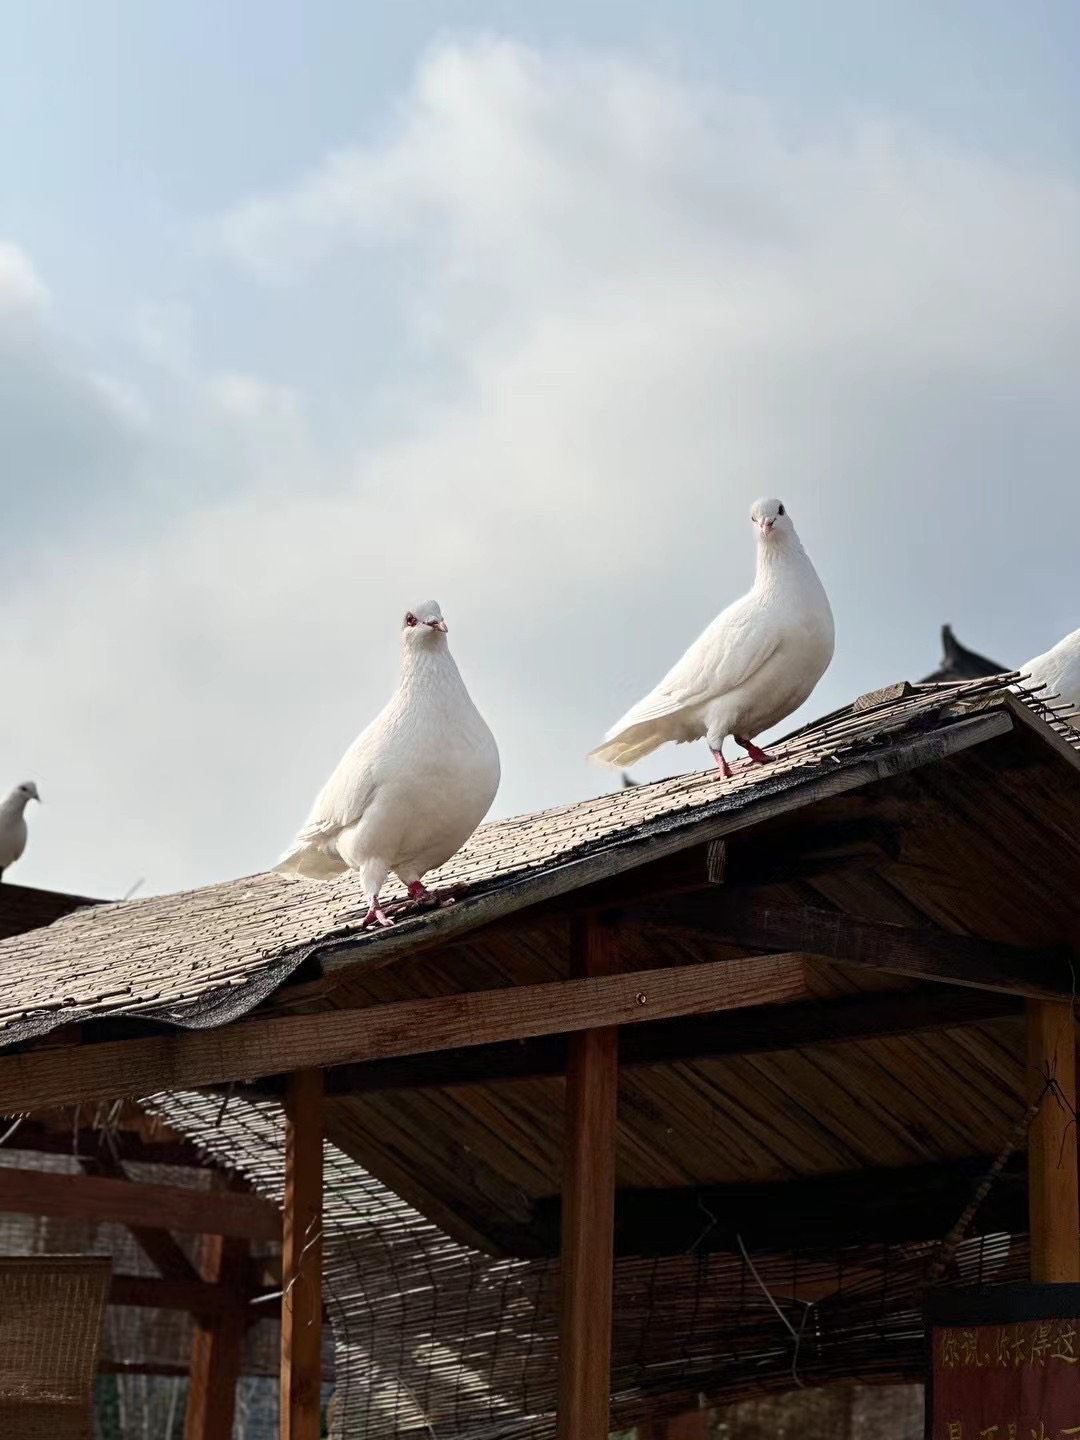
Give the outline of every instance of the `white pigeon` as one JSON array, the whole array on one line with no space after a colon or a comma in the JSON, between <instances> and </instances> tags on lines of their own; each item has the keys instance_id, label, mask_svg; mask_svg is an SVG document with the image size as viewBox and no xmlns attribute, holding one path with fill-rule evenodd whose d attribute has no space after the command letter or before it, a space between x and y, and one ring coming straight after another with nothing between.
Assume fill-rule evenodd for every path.
<instances>
[{"instance_id":1,"label":"white pigeon","mask_svg":"<svg viewBox=\"0 0 1080 1440\"><path fill-rule=\"evenodd\" d=\"M1057 696L1080 709L1080 628L1067 635L1050 650L1030 660L1020 668L1021 675L1027 677L1021 683L1021 689L1029 690L1036 686L1046 686L1038 698L1051 699ZM1080 715L1067 717L1073 727L1080 728Z\"/></svg>"},{"instance_id":2,"label":"white pigeon","mask_svg":"<svg viewBox=\"0 0 1080 1440\"><path fill-rule=\"evenodd\" d=\"M6 869L21 857L26 847L28 831L24 811L30 800L41 801L35 782L29 781L16 786L0 804L0 878Z\"/></svg>"},{"instance_id":3,"label":"white pigeon","mask_svg":"<svg viewBox=\"0 0 1080 1440\"><path fill-rule=\"evenodd\" d=\"M627 712L589 757L616 767L629 766L667 741L688 742L705 737L723 777L732 774L721 749L728 734L759 764L770 758L752 742L756 735L785 719L807 699L832 660L835 624L825 591L781 501L769 498L756 501L750 515L757 532L757 567L752 590L721 612L655 688Z\"/></svg>"},{"instance_id":4,"label":"white pigeon","mask_svg":"<svg viewBox=\"0 0 1080 1440\"><path fill-rule=\"evenodd\" d=\"M403 657L399 687L387 705L352 744L317 797L305 824L275 869L317 879L330 879L348 870L358 871L369 907L362 924L391 925L379 902L380 889L392 870L406 886L411 900L421 903L436 902L421 881L424 874L450 860L479 825L495 797L500 779L500 761L495 739L473 703L447 645L447 627L438 604L428 602L405 614L402 627Z\"/></svg>"}]
</instances>

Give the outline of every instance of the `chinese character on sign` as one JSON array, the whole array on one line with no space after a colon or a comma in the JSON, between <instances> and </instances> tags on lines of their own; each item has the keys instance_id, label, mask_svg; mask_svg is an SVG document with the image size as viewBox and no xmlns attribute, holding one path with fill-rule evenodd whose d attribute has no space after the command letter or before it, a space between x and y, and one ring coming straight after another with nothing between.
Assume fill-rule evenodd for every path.
<instances>
[{"instance_id":1,"label":"chinese character on sign","mask_svg":"<svg viewBox=\"0 0 1080 1440\"><path fill-rule=\"evenodd\" d=\"M1050 1348L1052 1328L1049 1323L1040 1323L1032 1326L1031 1351L1031 1364L1045 1365L1045 1357Z\"/></svg>"},{"instance_id":2,"label":"chinese character on sign","mask_svg":"<svg viewBox=\"0 0 1080 1440\"><path fill-rule=\"evenodd\" d=\"M945 1330L942 1335L941 1346L941 1363L943 1367L951 1369L957 1368L960 1363L960 1351L958 1339L956 1333L951 1330Z\"/></svg>"},{"instance_id":3,"label":"chinese character on sign","mask_svg":"<svg viewBox=\"0 0 1080 1440\"><path fill-rule=\"evenodd\" d=\"M958 1420L948 1422L947 1427L947 1440L962 1440L962 1423Z\"/></svg>"},{"instance_id":4,"label":"chinese character on sign","mask_svg":"<svg viewBox=\"0 0 1080 1440\"><path fill-rule=\"evenodd\" d=\"M980 1368L989 1362L989 1356L984 1356L981 1360L978 1353L977 1332L973 1329L962 1330L960 1343L961 1363L965 1366L972 1366Z\"/></svg>"},{"instance_id":5,"label":"chinese character on sign","mask_svg":"<svg viewBox=\"0 0 1080 1440\"><path fill-rule=\"evenodd\" d=\"M1076 1364L1079 1357L1075 1349L1076 1329L1071 1323L1061 1322L1051 1353L1052 1358L1071 1364Z\"/></svg>"},{"instance_id":6,"label":"chinese character on sign","mask_svg":"<svg viewBox=\"0 0 1080 1440\"><path fill-rule=\"evenodd\" d=\"M1014 1366L1019 1367L1025 1364L1028 1358L1028 1342L1024 1327L1016 1325L1015 1334L1012 1344Z\"/></svg>"}]
</instances>

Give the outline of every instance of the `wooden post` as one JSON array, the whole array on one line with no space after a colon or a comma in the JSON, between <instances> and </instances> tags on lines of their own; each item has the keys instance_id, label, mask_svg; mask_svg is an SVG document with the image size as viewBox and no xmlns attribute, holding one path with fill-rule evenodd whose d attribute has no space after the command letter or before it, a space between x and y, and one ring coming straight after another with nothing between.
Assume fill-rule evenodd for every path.
<instances>
[{"instance_id":1,"label":"wooden post","mask_svg":"<svg viewBox=\"0 0 1080 1440\"><path fill-rule=\"evenodd\" d=\"M616 1117L618 1066L618 1029L612 1027L576 1033L570 1037L566 1087L566 1132L561 1226L562 1300L559 1348L558 1440L605 1440L609 1432ZM571 946L573 973L591 976L609 974L614 967L617 932L583 920L572 925Z\"/></svg>"},{"instance_id":2,"label":"wooden post","mask_svg":"<svg viewBox=\"0 0 1080 1440\"><path fill-rule=\"evenodd\" d=\"M283 1232L280 1428L281 1440L320 1440L321 1334L321 1249L323 1165L323 1073L320 1069L294 1072L289 1078L285 1102L286 1124L285 1196Z\"/></svg>"},{"instance_id":3,"label":"wooden post","mask_svg":"<svg viewBox=\"0 0 1080 1440\"><path fill-rule=\"evenodd\" d=\"M241 1369L245 1330L240 1313L195 1317L185 1417L184 1440L232 1440L236 1386ZM204 1235L201 1242L200 1269L203 1281L227 1286L244 1282L248 1247L243 1240L215 1235Z\"/></svg>"},{"instance_id":4,"label":"wooden post","mask_svg":"<svg viewBox=\"0 0 1080 1440\"><path fill-rule=\"evenodd\" d=\"M1030 1130L1028 1152L1031 1277L1035 1283L1075 1283L1080 1281L1080 1203L1078 1199L1078 1164L1076 1106L1075 1026L1071 1002L1029 1001L1027 1005L1027 1078L1029 1099L1033 1104L1043 1092L1050 1077L1057 1083L1045 1095Z\"/></svg>"}]
</instances>

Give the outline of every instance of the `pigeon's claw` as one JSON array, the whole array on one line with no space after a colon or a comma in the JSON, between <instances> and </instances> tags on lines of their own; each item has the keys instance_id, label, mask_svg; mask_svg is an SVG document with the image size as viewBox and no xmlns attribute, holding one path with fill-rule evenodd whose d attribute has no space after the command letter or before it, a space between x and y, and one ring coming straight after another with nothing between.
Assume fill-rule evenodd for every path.
<instances>
[{"instance_id":1,"label":"pigeon's claw","mask_svg":"<svg viewBox=\"0 0 1080 1440\"><path fill-rule=\"evenodd\" d=\"M377 899L371 905L361 923L360 929L363 930L376 925L385 928L391 927L394 923L385 913Z\"/></svg>"},{"instance_id":2,"label":"pigeon's claw","mask_svg":"<svg viewBox=\"0 0 1080 1440\"><path fill-rule=\"evenodd\" d=\"M717 749L711 749L714 758L721 776L726 779L731 778L732 772L728 763L721 750Z\"/></svg>"},{"instance_id":3,"label":"pigeon's claw","mask_svg":"<svg viewBox=\"0 0 1080 1440\"><path fill-rule=\"evenodd\" d=\"M764 764L769 762L771 758L767 753L751 741L742 739L736 736L735 739L737 744L747 752L751 761L757 764Z\"/></svg>"}]
</instances>

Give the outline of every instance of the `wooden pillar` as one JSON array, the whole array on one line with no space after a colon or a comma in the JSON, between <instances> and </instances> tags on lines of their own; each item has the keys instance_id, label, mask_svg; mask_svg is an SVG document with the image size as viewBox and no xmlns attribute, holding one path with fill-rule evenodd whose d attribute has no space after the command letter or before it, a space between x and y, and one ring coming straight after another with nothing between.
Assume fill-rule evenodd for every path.
<instances>
[{"instance_id":1,"label":"wooden pillar","mask_svg":"<svg viewBox=\"0 0 1080 1440\"><path fill-rule=\"evenodd\" d=\"M208 1317L195 1316L185 1417L184 1440L232 1440L236 1389L241 1370L245 1328L236 1313ZM200 1270L202 1279L211 1283L240 1286L246 1279L248 1248L244 1240L216 1235L203 1235L200 1248Z\"/></svg>"},{"instance_id":2,"label":"wooden pillar","mask_svg":"<svg viewBox=\"0 0 1080 1440\"><path fill-rule=\"evenodd\" d=\"M1075 1023L1072 1003L1055 1001L1028 1001L1027 1006L1027 1078L1029 1101L1036 1102L1051 1076L1057 1084L1045 1094L1030 1130L1028 1146L1028 1178L1031 1258L1031 1279L1038 1283L1075 1283L1080 1281L1080 1204L1078 1200L1078 1165L1076 1111Z\"/></svg>"},{"instance_id":3,"label":"wooden pillar","mask_svg":"<svg viewBox=\"0 0 1080 1440\"><path fill-rule=\"evenodd\" d=\"M323 1071L305 1069L290 1075L285 1100L286 1126L285 1191L283 1230L280 1426L281 1440L320 1440L321 1335L322 1296L321 1289L323 1154Z\"/></svg>"},{"instance_id":4,"label":"wooden pillar","mask_svg":"<svg viewBox=\"0 0 1080 1440\"><path fill-rule=\"evenodd\" d=\"M609 1428L613 1263L613 1229L618 1053L618 1031L615 1027L581 1032L570 1036L566 1088L566 1128L561 1220L562 1300L559 1347L558 1440L606 1440ZM571 942L573 974L594 976L608 974L615 968L616 932L583 920L573 924Z\"/></svg>"}]
</instances>

